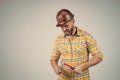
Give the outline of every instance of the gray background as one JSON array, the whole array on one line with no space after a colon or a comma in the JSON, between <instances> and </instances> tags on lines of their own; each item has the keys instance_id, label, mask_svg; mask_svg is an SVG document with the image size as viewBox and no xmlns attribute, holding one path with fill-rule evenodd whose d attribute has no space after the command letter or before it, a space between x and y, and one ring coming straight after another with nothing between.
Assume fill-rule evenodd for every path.
<instances>
[{"instance_id":1,"label":"gray background","mask_svg":"<svg viewBox=\"0 0 120 80\"><path fill-rule=\"evenodd\" d=\"M49 60L52 53L53 47L53 43L56 37L61 33L61 29L55 27L56 23L56 19L55 18L57 11L63 8L65 8L69 9L74 13L76 21L75 25L84 30L87 31L93 35L102 51L104 56L103 61L103 62L91 68L90 69L91 76L91 80L120 80L119 73L120 75L120 68L119 59L120 49L119 51L120 40L119 33L120 29L119 24L120 26L120 0L46 0L0 0L0 80L56 80L57 77L51 68Z\"/></svg>"}]
</instances>

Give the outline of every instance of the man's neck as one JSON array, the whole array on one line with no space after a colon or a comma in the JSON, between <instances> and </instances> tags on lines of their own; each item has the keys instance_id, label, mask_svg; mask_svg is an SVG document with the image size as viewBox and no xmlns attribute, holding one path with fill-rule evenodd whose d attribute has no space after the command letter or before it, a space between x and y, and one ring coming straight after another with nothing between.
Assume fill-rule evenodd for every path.
<instances>
[{"instance_id":1,"label":"man's neck","mask_svg":"<svg viewBox=\"0 0 120 80\"><path fill-rule=\"evenodd\" d=\"M68 39L72 40L72 39L76 33L77 30L75 26L74 25L72 34L68 36Z\"/></svg>"}]
</instances>

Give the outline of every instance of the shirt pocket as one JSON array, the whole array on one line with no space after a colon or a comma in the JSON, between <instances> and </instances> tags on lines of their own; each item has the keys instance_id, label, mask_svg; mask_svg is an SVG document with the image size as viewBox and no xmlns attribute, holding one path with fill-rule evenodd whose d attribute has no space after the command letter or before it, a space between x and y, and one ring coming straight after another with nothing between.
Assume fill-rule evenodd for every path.
<instances>
[{"instance_id":1,"label":"shirt pocket","mask_svg":"<svg viewBox=\"0 0 120 80\"><path fill-rule=\"evenodd\" d=\"M61 46L59 49L62 55L63 54L69 53L70 50L68 46Z\"/></svg>"},{"instance_id":2,"label":"shirt pocket","mask_svg":"<svg viewBox=\"0 0 120 80\"><path fill-rule=\"evenodd\" d=\"M79 55L86 52L87 50L86 43L84 42L79 42L78 44L74 45L74 50L73 50L75 54Z\"/></svg>"}]
</instances>

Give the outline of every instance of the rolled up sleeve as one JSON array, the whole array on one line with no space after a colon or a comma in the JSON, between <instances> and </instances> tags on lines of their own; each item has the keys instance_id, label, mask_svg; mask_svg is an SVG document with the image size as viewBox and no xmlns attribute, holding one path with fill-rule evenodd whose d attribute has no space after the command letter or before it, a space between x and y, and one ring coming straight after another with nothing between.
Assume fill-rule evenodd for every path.
<instances>
[{"instance_id":1,"label":"rolled up sleeve","mask_svg":"<svg viewBox=\"0 0 120 80\"><path fill-rule=\"evenodd\" d=\"M57 39L54 43L54 48L50 59L53 60L54 60L58 61L60 57L61 54L57 45L58 45L58 41Z\"/></svg>"},{"instance_id":2,"label":"rolled up sleeve","mask_svg":"<svg viewBox=\"0 0 120 80\"><path fill-rule=\"evenodd\" d=\"M99 57L101 60L103 57L102 52L98 46L96 42L96 41L91 34L89 34L86 36L86 40L88 45L88 50L90 54L91 52L92 56Z\"/></svg>"}]
</instances>

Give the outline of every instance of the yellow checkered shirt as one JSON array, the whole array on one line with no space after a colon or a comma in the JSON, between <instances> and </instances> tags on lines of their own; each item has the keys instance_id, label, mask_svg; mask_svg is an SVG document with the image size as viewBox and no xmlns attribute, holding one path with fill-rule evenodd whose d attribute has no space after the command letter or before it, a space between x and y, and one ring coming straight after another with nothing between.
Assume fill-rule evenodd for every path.
<instances>
[{"instance_id":1,"label":"yellow checkered shirt","mask_svg":"<svg viewBox=\"0 0 120 80\"><path fill-rule=\"evenodd\" d=\"M66 63L72 66L73 67L74 67L83 63L87 62L89 59L89 54L93 54L91 55L94 56L98 57L102 59L103 56L102 53L98 47L95 40L90 33L87 32L82 30L77 27L75 28L77 28L77 32L73 38L74 39L70 40L67 38L66 37L64 33L63 33L59 36L57 38L54 44L54 48L51 58L53 60L59 61L59 65L61 66L65 63ZM70 71L66 71L69 73L65 73L65 72L60 75L59 74L59 78L58 76L59 80L90 80L89 74L89 70L87 69L85 70L80 74L75 73L77 74L70 73L74 75L70 75L69 72Z\"/></svg>"}]
</instances>

